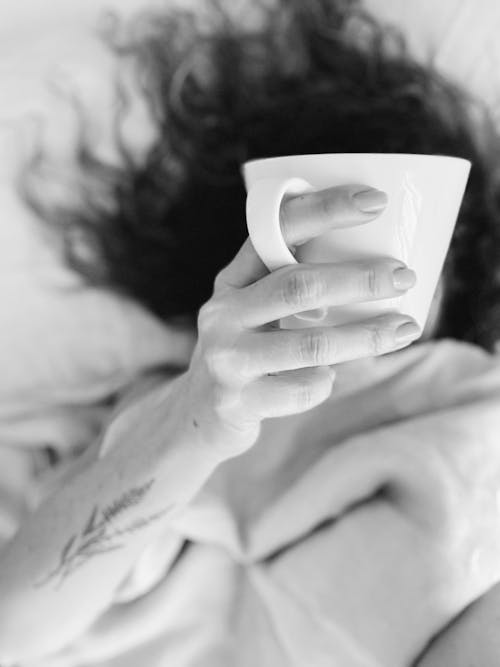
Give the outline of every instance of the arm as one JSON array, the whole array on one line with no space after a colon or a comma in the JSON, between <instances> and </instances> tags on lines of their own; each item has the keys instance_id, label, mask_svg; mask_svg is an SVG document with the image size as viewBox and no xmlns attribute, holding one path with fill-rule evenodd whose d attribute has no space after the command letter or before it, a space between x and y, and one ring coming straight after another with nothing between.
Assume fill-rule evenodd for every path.
<instances>
[{"instance_id":1,"label":"arm","mask_svg":"<svg viewBox=\"0 0 500 667\"><path fill-rule=\"evenodd\" d=\"M149 541L164 528L172 513L191 499L220 461L197 437L194 427L192 434L174 418L165 421L165 413L175 414L175 404L182 393L183 375L168 384L151 391L117 416L106 433L103 445L113 445L108 454L100 459L86 455L76 472L27 519L0 555L0 662L23 661L57 650L79 635L112 601L114 591Z\"/></svg>"},{"instance_id":2,"label":"arm","mask_svg":"<svg viewBox=\"0 0 500 667\"><path fill-rule=\"evenodd\" d=\"M307 310L399 296L412 285L401 286L395 272L404 266L392 258L312 265L292 265L269 273L247 238L234 260L216 276L212 298L199 311L197 342L187 371L165 388L156 389L123 411L111 424L104 437L105 458L90 459L27 520L0 556L0 662L21 661L60 649L76 637L112 602L113 593L149 541L167 525L174 511L185 506L220 462L246 451L258 438L262 420L308 411L329 397L334 379L330 365L396 350L410 343L403 324L414 323L408 316L392 313L350 325L301 331L276 328L276 321ZM287 199L281 208L286 241L296 245L336 227L369 223L380 211L366 213L356 205L354 194L368 186L346 185Z\"/></svg>"}]
</instances>

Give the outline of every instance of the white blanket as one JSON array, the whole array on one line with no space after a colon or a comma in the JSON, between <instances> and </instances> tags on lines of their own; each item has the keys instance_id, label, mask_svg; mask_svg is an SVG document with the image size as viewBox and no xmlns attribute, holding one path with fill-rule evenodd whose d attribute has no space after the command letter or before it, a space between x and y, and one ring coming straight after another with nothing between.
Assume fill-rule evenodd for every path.
<instances>
[{"instance_id":1,"label":"white blanket","mask_svg":"<svg viewBox=\"0 0 500 667\"><path fill-rule=\"evenodd\" d=\"M221 466L184 514L148 549L117 597L117 602L80 640L42 665L57 667L96 665L103 667L324 667L409 667L428 641L475 599L500 581L500 359L472 346L451 341L417 345L393 354L338 366L337 386L327 402L304 415L266 421L258 444L246 454ZM151 590L151 571L157 583Z\"/></svg>"}]
</instances>

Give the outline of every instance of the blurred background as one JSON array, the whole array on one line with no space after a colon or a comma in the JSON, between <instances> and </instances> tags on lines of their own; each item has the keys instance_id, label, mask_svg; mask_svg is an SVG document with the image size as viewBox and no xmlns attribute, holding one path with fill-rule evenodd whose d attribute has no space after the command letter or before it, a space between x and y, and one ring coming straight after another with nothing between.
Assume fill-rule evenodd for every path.
<instances>
[{"instance_id":1,"label":"blurred background","mask_svg":"<svg viewBox=\"0 0 500 667\"><path fill-rule=\"evenodd\" d=\"M64 107L55 93L55 88L63 86L66 79L83 93L85 101L93 110L94 122L106 126L112 101L110 82L113 63L98 34L107 10L116 10L120 16L129 16L142 8L165 4L171 0L24 0L0 0L0 118L5 134L5 124L24 115L41 115L45 117L52 145L63 150L65 141L64 129L71 130L71 114L64 115ZM500 108L500 42L498 38L500 23L500 3L496 0L404 0L365 0L366 8L376 15L401 27L414 54L421 59L432 60L439 69L487 101L493 109ZM191 0L175 0L179 5ZM500 111L494 112L500 120Z\"/></svg>"},{"instance_id":2,"label":"blurred background","mask_svg":"<svg viewBox=\"0 0 500 667\"><path fill-rule=\"evenodd\" d=\"M112 63L98 36L96 30L106 10L115 10L122 16L128 16L143 8L173 2L171 0L52 0L0 0L0 119L7 119L23 111L48 110L52 113L50 92L46 81L69 70L86 89L87 99L96 101L104 113L106 81ZM500 3L496 0L404 0L365 0L366 7L376 15L401 27L405 33L413 53L420 58L431 58L440 69L468 87L494 106L500 102L499 66L500 62L500 44L497 31L500 26ZM180 5L191 0L174 0Z\"/></svg>"}]
</instances>

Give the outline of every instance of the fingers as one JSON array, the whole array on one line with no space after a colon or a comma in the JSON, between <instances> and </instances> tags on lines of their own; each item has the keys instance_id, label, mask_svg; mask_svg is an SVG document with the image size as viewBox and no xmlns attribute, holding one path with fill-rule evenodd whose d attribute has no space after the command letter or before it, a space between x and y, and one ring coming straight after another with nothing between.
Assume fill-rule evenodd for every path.
<instances>
[{"instance_id":1,"label":"fingers","mask_svg":"<svg viewBox=\"0 0 500 667\"><path fill-rule=\"evenodd\" d=\"M393 351L407 345L419 335L419 327L409 316L394 313L368 319L360 323L331 327L313 327L304 329L256 332L250 332L241 338L239 344L240 371L249 379L255 379L268 373L277 373L313 367L327 366L365 357L375 356Z\"/></svg>"},{"instance_id":2,"label":"fingers","mask_svg":"<svg viewBox=\"0 0 500 667\"><path fill-rule=\"evenodd\" d=\"M312 309L344 305L400 296L416 282L415 274L397 260L389 258L372 261L367 260L329 264L299 264L279 269L232 295L234 312L243 327L254 328L282 318Z\"/></svg>"},{"instance_id":3,"label":"fingers","mask_svg":"<svg viewBox=\"0 0 500 667\"><path fill-rule=\"evenodd\" d=\"M280 218L283 235L289 246L298 245L331 229L360 225L374 219L387 204L387 195L383 192L364 185L352 184L327 189L285 199L281 205ZM215 285L216 288L239 288L249 285L268 274L268 270L257 254L250 239L248 237L234 259L218 274Z\"/></svg>"},{"instance_id":4,"label":"fingers","mask_svg":"<svg viewBox=\"0 0 500 667\"><path fill-rule=\"evenodd\" d=\"M306 411L320 404L330 396L336 373L327 367L321 368L311 368L300 371L292 371L276 376L266 376L248 386L244 397L246 409L258 419L291 415Z\"/></svg>"},{"instance_id":5,"label":"fingers","mask_svg":"<svg viewBox=\"0 0 500 667\"><path fill-rule=\"evenodd\" d=\"M373 220L386 207L388 200L387 195L383 192L364 185L353 184L338 186L285 199L281 205L280 216L281 227L284 238L288 245L299 245L314 237L322 234L329 230L360 225Z\"/></svg>"}]
</instances>

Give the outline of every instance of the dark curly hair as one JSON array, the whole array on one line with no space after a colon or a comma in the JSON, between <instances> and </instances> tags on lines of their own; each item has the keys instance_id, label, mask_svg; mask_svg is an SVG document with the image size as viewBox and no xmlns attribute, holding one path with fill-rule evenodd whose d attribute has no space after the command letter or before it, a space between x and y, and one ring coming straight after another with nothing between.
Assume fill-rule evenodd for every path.
<instances>
[{"instance_id":1,"label":"dark curly hair","mask_svg":"<svg viewBox=\"0 0 500 667\"><path fill-rule=\"evenodd\" d=\"M38 152L24 173L22 191L29 203L59 232L69 263L92 282L120 290L138 300L166 322L195 326L198 309L211 296L215 274L231 260L246 237L244 188L239 165L248 159L289 154L337 152L403 152L454 155L473 161L469 183L445 265L442 311L434 338L450 337L475 343L490 351L500 336L500 192L497 158L500 142L486 110L429 67L415 63L407 54L402 36L390 26L379 26L355 0L284 0L249 2L248 14L232 11L230 2L208 0L193 11L170 9L144 12L128 26L117 23L107 33L107 41L119 57L132 63L138 90L149 108L156 130L155 141L139 159L126 145L117 118L117 138L122 160L118 167L98 158L83 130L77 156L80 204L52 203L36 183L44 173L44 155Z\"/></svg>"}]
</instances>

